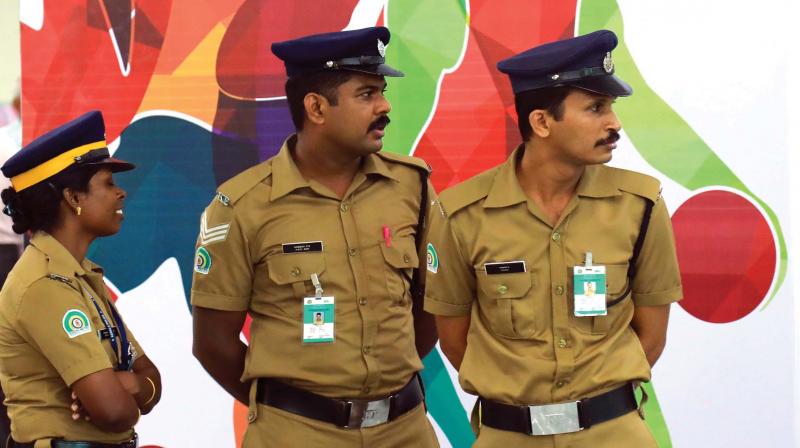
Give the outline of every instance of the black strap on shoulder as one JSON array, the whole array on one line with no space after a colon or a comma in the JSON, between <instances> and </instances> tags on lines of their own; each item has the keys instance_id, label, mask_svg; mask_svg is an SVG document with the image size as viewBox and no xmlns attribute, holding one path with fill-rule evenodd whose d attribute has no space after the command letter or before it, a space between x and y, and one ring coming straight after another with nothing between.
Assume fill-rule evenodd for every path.
<instances>
[{"instance_id":1,"label":"black strap on shoulder","mask_svg":"<svg viewBox=\"0 0 800 448\"><path fill-rule=\"evenodd\" d=\"M415 238L415 246L418 254L420 254L423 243L424 233L426 223L426 219L428 207L428 190L427 186L428 182L429 172L420 170L421 195L417 228ZM424 287L421 280L421 271L424 261L421 259L417 268L414 269L410 286L410 292L413 300L421 300L424 295Z\"/></svg>"},{"instance_id":2,"label":"black strap on shoulder","mask_svg":"<svg viewBox=\"0 0 800 448\"><path fill-rule=\"evenodd\" d=\"M641 251L648 228L654 203L649 200L645 200L645 207L641 224L638 237L635 243L631 257L629 261L629 265L627 275L628 280L626 289L621 296L607 303L607 308L610 308L626 299L631 294L633 281L636 274L636 264Z\"/></svg>"}]
</instances>

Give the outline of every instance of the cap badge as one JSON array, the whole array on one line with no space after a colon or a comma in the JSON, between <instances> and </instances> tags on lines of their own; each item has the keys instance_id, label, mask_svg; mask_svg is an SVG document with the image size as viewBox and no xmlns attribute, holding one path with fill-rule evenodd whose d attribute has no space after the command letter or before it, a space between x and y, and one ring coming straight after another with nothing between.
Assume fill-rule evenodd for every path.
<instances>
[{"instance_id":1,"label":"cap badge","mask_svg":"<svg viewBox=\"0 0 800 448\"><path fill-rule=\"evenodd\" d=\"M613 73L614 69L614 65L612 57L610 52L607 52L603 60L603 67L606 73L610 74Z\"/></svg>"},{"instance_id":2,"label":"cap badge","mask_svg":"<svg viewBox=\"0 0 800 448\"><path fill-rule=\"evenodd\" d=\"M386 51L386 46L379 38L377 41L377 45L378 53L379 53L381 57L385 57Z\"/></svg>"}]
</instances>

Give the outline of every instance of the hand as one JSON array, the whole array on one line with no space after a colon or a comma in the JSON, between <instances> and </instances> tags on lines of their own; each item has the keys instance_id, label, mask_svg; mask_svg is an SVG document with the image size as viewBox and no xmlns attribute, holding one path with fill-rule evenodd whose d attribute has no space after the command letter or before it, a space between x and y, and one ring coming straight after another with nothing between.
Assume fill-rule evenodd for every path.
<instances>
[{"instance_id":1,"label":"hand","mask_svg":"<svg viewBox=\"0 0 800 448\"><path fill-rule=\"evenodd\" d=\"M136 374L128 371L115 371L114 373L125 391L129 393L132 396L137 396L141 391L141 384L139 379Z\"/></svg>"},{"instance_id":2,"label":"hand","mask_svg":"<svg viewBox=\"0 0 800 448\"><path fill-rule=\"evenodd\" d=\"M76 421L82 418L87 421L90 421L91 419L86 410L83 406L78 397L76 393L72 390L71 395L72 403L70 408L72 412L72 419Z\"/></svg>"}]
</instances>

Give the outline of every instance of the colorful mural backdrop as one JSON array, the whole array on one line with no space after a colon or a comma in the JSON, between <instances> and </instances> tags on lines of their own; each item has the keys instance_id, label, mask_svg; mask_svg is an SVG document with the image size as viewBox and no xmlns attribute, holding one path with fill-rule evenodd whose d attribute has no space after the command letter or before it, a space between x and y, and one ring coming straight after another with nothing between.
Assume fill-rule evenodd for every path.
<instances>
[{"instance_id":1,"label":"colorful mural backdrop","mask_svg":"<svg viewBox=\"0 0 800 448\"><path fill-rule=\"evenodd\" d=\"M268 51L271 42L307 34L383 24L392 30L388 61L408 75L388 82L393 122L385 140L385 150L422 157L434 168L433 181L440 190L502 162L519 142L510 84L495 68L497 61L538 44L606 28L616 31L622 42L614 54L618 74L632 85L636 94L615 104L624 128L624 138L612 164L647 172L661 179L673 220L686 298L674 309L667 350L648 386L647 420L661 446L788 446L793 436L793 324L787 273L788 251L781 223L787 211L788 194L780 176L765 174L786 168L785 122L762 115L783 96L782 51L761 49L755 30L732 43L718 36L733 36L739 22L754 26L753 11L720 13L728 4L696 5L689 2L590 0L64 0L56 2L29 0L21 2L23 125L25 141L91 108L104 111L111 150L139 167L117 180L128 191L126 222L119 235L95 242L89 257L106 267L110 287L144 347L162 370L165 393L161 405L137 426L144 445L152 447L237 446L246 426L246 412L209 378L191 355L191 325L188 295L199 216L221 182L276 153L285 137L293 130L283 91L283 64ZM467 417L475 398L461 392L454 371L438 350L424 359L429 415L444 446L467 447L474 440ZM751 62L758 47L760 83L730 82L743 74L721 55L738 54ZM760 131L736 125L756 122ZM782 3L767 1L775 12ZM764 349L779 340L781 348Z\"/></svg>"}]
</instances>

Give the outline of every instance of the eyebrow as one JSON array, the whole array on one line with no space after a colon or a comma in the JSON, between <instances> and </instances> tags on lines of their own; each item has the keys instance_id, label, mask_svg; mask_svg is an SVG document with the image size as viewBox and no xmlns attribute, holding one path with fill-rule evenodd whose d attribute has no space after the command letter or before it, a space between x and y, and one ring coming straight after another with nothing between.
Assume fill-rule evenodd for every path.
<instances>
[{"instance_id":1,"label":"eyebrow","mask_svg":"<svg viewBox=\"0 0 800 448\"><path fill-rule=\"evenodd\" d=\"M363 84L356 89L356 91L375 90L381 90L386 89L387 85L386 81L381 84L371 84L367 83Z\"/></svg>"}]
</instances>

